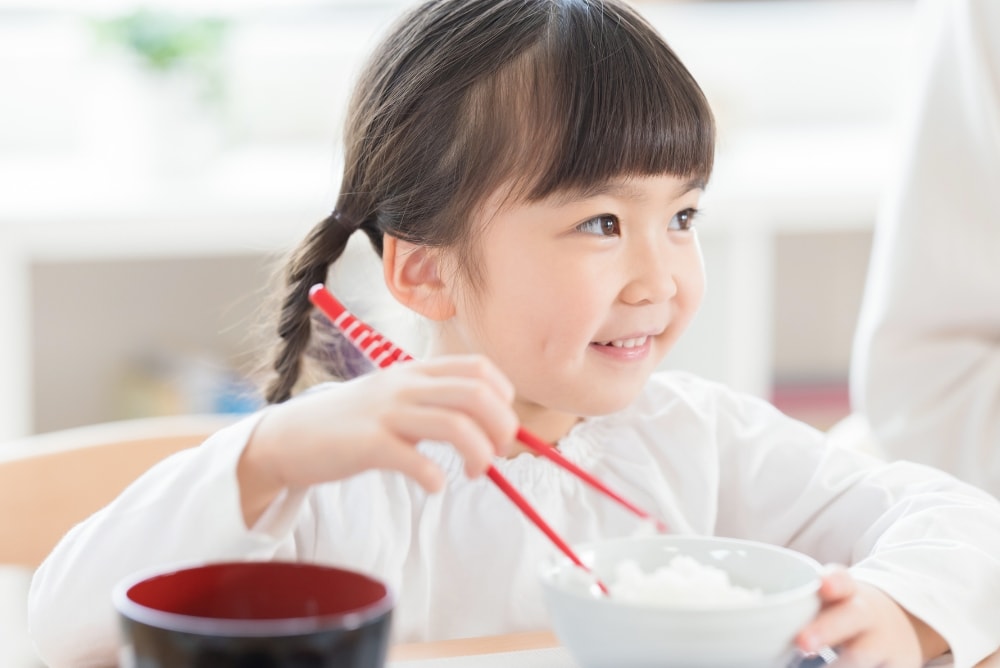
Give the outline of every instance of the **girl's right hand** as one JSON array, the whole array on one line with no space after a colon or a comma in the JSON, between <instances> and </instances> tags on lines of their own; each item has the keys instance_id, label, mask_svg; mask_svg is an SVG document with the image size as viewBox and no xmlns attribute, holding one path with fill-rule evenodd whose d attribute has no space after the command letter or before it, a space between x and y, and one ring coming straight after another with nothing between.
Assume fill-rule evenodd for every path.
<instances>
[{"instance_id":1,"label":"girl's right hand","mask_svg":"<svg viewBox=\"0 0 1000 668\"><path fill-rule=\"evenodd\" d=\"M515 389L494 364L482 355L446 356L426 361L411 361L343 383L334 384L269 408L249 439L237 468L244 519L251 527L283 488L296 488L343 479L369 469L392 469L406 474L432 493L444 485L444 474L436 464L418 453L414 445L425 439L451 443L464 458L466 474L472 477L485 473L495 455L506 453L514 440L519 421L512 407Z\"/></svg>"}]
</instances>

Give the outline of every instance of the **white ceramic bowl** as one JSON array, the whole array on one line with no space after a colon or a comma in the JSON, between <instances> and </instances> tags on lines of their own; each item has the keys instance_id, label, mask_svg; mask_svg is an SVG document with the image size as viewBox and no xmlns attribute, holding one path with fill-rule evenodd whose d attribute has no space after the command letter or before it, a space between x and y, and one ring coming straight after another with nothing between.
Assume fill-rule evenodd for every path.
<instances>
[{"instance_id":1,"label":"white ceramic bowl","mask_svg":"<svg viewBox=\"0 0 1000 668\"><path fill-rule=\"evenodd\" d=\"M761 590L762 596L752 601L720 607L664 607L622 603L611 598L596 597L568 559L560 558L544 566L541 575L544 596L555 634L582 668L782 668L794 662L798 654L792 644L795 635L817 613L821 565L812 558L788 549L757 542L723 538L661 535L626 538L574 547L577 553L603 582L613 581L617 565L624 560L634 560L647 573L668 565L675 555L689 555L700 563L727 571L732 585Z\"/></svg>"}]
</instances>

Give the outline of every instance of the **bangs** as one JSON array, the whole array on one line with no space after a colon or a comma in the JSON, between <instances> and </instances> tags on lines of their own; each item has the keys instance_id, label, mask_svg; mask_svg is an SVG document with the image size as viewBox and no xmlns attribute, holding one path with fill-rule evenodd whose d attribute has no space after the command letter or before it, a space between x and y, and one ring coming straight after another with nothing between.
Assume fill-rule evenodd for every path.
<instances>
[{"instance_id":1,"label":"bangs","mask_svg":"<svg viewBox=\"0 0 1000 668\"><path fill-rule=\"evenodd\" d=\"M468 93L466 115L472 122L464 139L476 143L479 150L465 152L479 164L464 164L462 174L479 182L508 189L507 196L534 202L564 191L585 191L615 178L669 174L707 184L713 167L715 126L708 103L694 79L652 27L628 8L616 3L579 1L553 3L549 22L538 40L493 76L480 82Z\"/></svg>"},{"instance_id":2,"label":"bangs","mask_svg":"<svg viewBox=\"0 0 1000 668\"><path fill-rule=\"evenodd\" d=\"M562 132L554 136L547 163L538 175L528 197L535 200L565 189L586 189L616 177L668 174L708 181L714 161L714 123L710 108L697 83L654 29L639 16L599 2L589 6L584 3L565 3L565 16L555 22L554 49L540 62L544 69L540 73L551 87L550 111L564 120L549 127L560 127ZM536 89L544 100L545 88Z\"/></svg>"}]
</instances>

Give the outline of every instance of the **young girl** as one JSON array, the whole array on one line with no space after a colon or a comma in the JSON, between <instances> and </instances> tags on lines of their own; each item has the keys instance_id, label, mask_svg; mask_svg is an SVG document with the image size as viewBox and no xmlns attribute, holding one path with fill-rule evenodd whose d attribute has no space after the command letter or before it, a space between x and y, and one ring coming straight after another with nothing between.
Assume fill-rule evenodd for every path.
<instances>
[{"instance_id":1,"label":"young girl","mask_svg":"<svg viewBox=\"0 0 1000 668\"><path fill-rule=\"evenodd\" d=\"M53 667L91 665L114 659L117 636L109 594L116 581L139 569L181 560L300 559L373 572L400 592L394 623L395 640L414 641L538 629L548 625L535 573L554 548L481 473L493 462L567 539L577 543L630 534L636 519L561 470L519 449L513 437L519 423L556 444L564 454L663 518L674 532L744 537L784 545L848 568L831 571L821 589L824 608L796 639L804 650L836 645L856 666L915 666L950 650L958 666L970 666L1000 645L1000 507L993 498L932 470L909 464L887 464L828 446L821 434L758 401L689 375L655 371L694 315L705 289L695 222L699 196L712 170L713 120L700 88L654 30L617 0L433 0L406 15L375 53L358 86L347 121L344 176L335 211L312 231L290 263L269 407L152 469L106 508L70 532L38 571L31 588L30 623L41 654ZM434 324L434 345L427 358L355 378L359 358L311 309L307 296L359 229L382 256L386 284L395 299Z\"/></svg>"}]
</instances>

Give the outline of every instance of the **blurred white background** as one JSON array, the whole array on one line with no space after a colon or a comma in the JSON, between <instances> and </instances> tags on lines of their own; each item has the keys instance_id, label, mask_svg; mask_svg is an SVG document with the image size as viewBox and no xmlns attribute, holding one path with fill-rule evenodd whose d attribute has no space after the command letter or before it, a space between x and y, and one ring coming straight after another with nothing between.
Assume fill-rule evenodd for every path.
<instances>
[{"instance_id":1,"label":"blurred white background","mask_svg":"<svg viewBox=\"0 0 1000 668\"><path fill-rule=\"evenodd\" d=\"M276 261L332 206L337 182L337 145L346 96L361 60L406 2L276 0L185 2L0 0L0 439L143 414L248 410L255 405L246 378L268 337L258 330ZM909 73L912 2L901 0L646 1L636 4L658 27L706 90L720 123L718 168L705 200L701 231L709 278L709 294L696 323L668 362L774 400L784 409L824 428L846 413L846 368L879 196L892 159L896 117Z\"/></svg>"}]
</instances>

